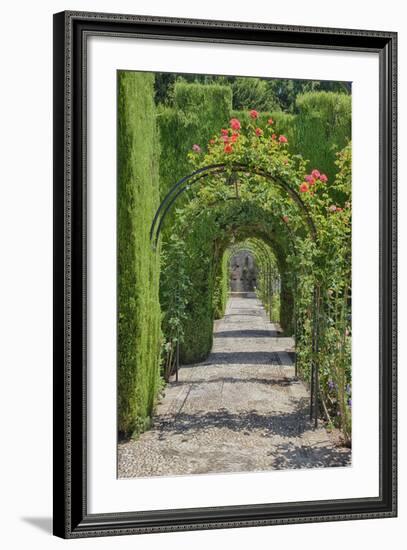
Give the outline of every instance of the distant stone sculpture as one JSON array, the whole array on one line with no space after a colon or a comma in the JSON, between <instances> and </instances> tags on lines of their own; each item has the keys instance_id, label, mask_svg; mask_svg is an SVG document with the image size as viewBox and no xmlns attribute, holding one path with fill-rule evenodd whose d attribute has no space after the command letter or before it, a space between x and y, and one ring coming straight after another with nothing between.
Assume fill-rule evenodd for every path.
<instances>
[{"instance_id":1,"label":"distant stone sculpture","mask_svg":"<svg viewBox=\"0 0 407 550\"><path fill-rule=\"evenodd\" d=\"M256 288L257 276L258 270L253 255L248 251L240 251L232 256L230 263L230 288L231 292L254 292Z\"/></svg>"}]
</instances>

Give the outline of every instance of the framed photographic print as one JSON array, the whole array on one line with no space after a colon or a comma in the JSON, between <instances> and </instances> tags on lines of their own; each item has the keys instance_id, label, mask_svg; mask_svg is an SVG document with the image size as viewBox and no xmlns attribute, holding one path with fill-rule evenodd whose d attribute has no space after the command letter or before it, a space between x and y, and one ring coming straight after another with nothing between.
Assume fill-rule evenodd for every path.
<instances>
[{"instance_id":1,"label":"framed photographic print","mask_svg":"<svg viewBox=\"0 0 407 550\"><path fill-rule=\"evenodd\" d=\"M63 11L54 16L54 534L66 538L387 517L396 516L396 36L393 32L301 27Z\"/></svg>"}]
</instances>

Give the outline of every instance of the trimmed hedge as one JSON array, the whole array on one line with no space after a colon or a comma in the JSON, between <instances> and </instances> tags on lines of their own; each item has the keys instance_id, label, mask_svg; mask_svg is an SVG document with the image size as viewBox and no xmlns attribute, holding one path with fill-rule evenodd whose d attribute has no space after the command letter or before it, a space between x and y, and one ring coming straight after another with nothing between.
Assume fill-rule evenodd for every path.
<instances>
[{"instance_id":1,"label":"trimmed hedge","mask_svg":"<svg viewBox=\"0 0 407 550\"><path fill-rule=\"evenodd\" d=\"M176 83L174 89L174 107L158 107L158 122L160 131L161 153L160 162L161 196L182 177L188 174L191 170L187 155L195 143L204 149L213 133L221 130L223 124L227 124L231 117L232 107L232 92L230 86L215 84L206 85L181 82Z\"/></svg>"},{"instance_id":2,"label":"trimmed hedge","mask_svg":"<svg viewBox=\"0 0 407 550\"><path fill-rule=\"evenodd\" d=\"M158 254L152 251L149 242L149 230L152 217L159 203L159 186L158 169L159 141L156 127L155 108L153 100L153 88L154 76L148 73L118 72L118 205L117 210L118 232L118 430L125 435L136 434L148 427L159 382L160 340L160 310L158 294L159 262Z\"/></svg>"},{"instance_id":3,"label":"trimmed hedge","mask_svg":"<svg viewBox=\"0 0 407 550\"><path fill-rule=\"evenodd\" d=\"M344 148L351 137L351 96L343 93L327 92L309 92L296 97L296 113L292 114L281 111L265 112L259 112L258 125L264 127L268 119L272 118L274 122L273 126L277 135L284 134L288 140L288 149L293 154L301 154L303 158L309 160L311 169L315 167L327 174L328 178L332 181L339 170L336 164L336 153ZM232 116L242 119L247 116L247 111L234 111Z\"/></svg>"},{"instance_id":4,"label":"trimmed hedge","mask_svg":"<svg viewBox=\"0 0 407 550\"><path fill-rule=\"evenodd\" d=\"M230 262L231 256L229 248L224 253L220 262L218 262L217 271L214 288L213 296L214 318L216 319L220 319L224 316L229 295L230 281Z\"/></svg>"},{"instance_id":5,"label":"trimmed hedge","mask_svg":"<svg viewBox=\"0 0 407 550\"><path fill-rule=\"evenodd\" d=\"M336 163L336 153L342 150L351 138L351 96L346 94L327 92L313 92L298 96L296 100L297 115L294 127L294 141L293 146L298 154L300 151L303 157L310 160L311 164L310 168L318 167L319 170L326 173L332 182L338 171Z\"/></svg>"}]
</instances>

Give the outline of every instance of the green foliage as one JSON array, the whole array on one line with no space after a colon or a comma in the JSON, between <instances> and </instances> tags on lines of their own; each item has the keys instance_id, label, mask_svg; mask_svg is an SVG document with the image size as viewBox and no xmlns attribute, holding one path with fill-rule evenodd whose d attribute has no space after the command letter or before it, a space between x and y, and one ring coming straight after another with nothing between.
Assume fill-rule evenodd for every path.
<instances>
[{"instance_id":1,"label":"green foliage","mask_svg":"<svg viewBox=\"0 0 407 550\"><path fill-rule=\"evenodd\" d=\"M280 293L275 292L272 296L271 305L271 321L274 323L279 323L280 321L280 308L281 306Z\"/></svg>"},{"instance_id":2,"label":"green foliage","mask_svg":"<svg viewBox=\"0 0 407 550\"><path fill-rule=\"evenodd\" d=\"M229 294L230 272L230 250L226 250L222 257L221 262L218 262L218 268L214 286L213 299L214 319L220 319L224 316Z\"/></svg>"},{"instance_id":3,"label":"green foliage","mask_svg":"<svg viewBox=\"0 0 407 550\"><path fill-rule=\"evenodd\" d=\"M337 173L336 160L336 153L345 147L351 137L351 96L329 92L315 92L297 96L296 103L297 114L294 129L294 141L293 148L311 162L311 169L316 167L321 171L327 174L328 178L333 179Z\"/></svg>"},{"instance_id":4,"label":"green foliage","mask_svg":"<svg viewBox=\"0 0 407 550\"><path fill-rule=\"evenodd\" d=\"M149 245L149 229L152 217L158 205L159 197L158 168L159 143L155 120L155 109L152 97L153 91L153 75L144 73L118 72L118 206L117 210L118 224L118 429L126 436L146 429L153 408L159 376L160 326L160 311L158 295L159 259Z\"/></svg>"},{"instance_id":5,"label":"green foliage","mask_svg":"<svg viewBox=\"0 0 407 550\"><path fill-rule=\"evenodd\" d=\"M161 153L160 164L161 192L162 196L171 186L188 173L189 164L187 155L195 143L204 149L213 132L220 131L222 123L230 119L232 104L232 93L230 87L216 84L211 85L195 84L189 84L181 81L175 83L174 90L173 106L159 107L158 114L158 120L160 131Z\"/></svg>"},{"instance_id":6,"label":"green foliage","mask_svg":"<svg viewBox=\"0 0 407 550\"><path fill-rule=\"evenodd\" d=\"M183 324L185 339L181 346L181 362L186 363L194 363L205 359L211 349L213 340L213 321L214 317L213 294L215 282L217 256L214 246L214 227L210 220L207 212L203 212L201 216L192 221L188 216L178 220L180 232L186 234L185 240L184 261L187 272L193 283L189 288L186 298L187 303L186 316Z\"/></svg>"},{"instance_id":7,"label":"green foliage","mask_svg":"<svg viewBox=\"0 0 407 550\"><path fill-rule=\"evenodd\" d=\"M290 153L301 156L309 161L309 168L312 169L316 167L327 175L329 179L334 179L338 171L336 160L336 154L345 147L351 137L351 96L345 93L318 91L296 95L295 112L291 113L277 110L271 111L259 111L256 123L259 127L265 127L269 119L273 119L273 129L276 135L284 135L288 140L288 149ZM234 111L232 115L240 120L245 121L248 116L248 110Z\"/></svg>"},{"instance_id":8,"label":"green foliage","mask_svg":"<svg viewBox=\"0 0 407 550\"><path fill-rule=\"evenodd\" d=\"M262 79L254 77L225 76L194 74L155 73L155 98L158 103L173 106L174 88L178 81L207 85L212 84L220 84L231 87L233 91L233 103L234 109L254 109L267 111L271 109L282 110L286 112L294 113L296 109L295 105L297 96L305 93L322 91L339 93L349 95L352 85L348 82L281 79ZM251 97L252 103L247 103Z\"/></svg>"},{"instance_id":9,"label":"green foliage","mask_svg":"<svg viewBox=\"0 0 407 550\"><path fill-rule=\"evenodd\" d=\"M163 377L168 381L175 368L176 362L177 345L184 343L184 324L187 318L188 296L192 283L188 273L184 255L185 245L185 241L174 232L167 243L163 245L161 260L160 301L163 312L162 330L164 335L163 344Z\"/></svg>"},{"instance_id":10,"label":"green foliage","mask_svg":"<svg viewBox=\"0 0 407 550\"><path fill-rule=\"evenodd\" d=\"M259 111L266 111L279 110L279 102L274 91L267 80L253 77L237 77L232 85L233 97L233 106L235 110L246 110L255 109Z\"/></svg>"},{"instance_id":11,"label":"green foliage","mask_svg":"<svg viewBox=\"0 0 407 550\"><path fill-rule=\"evenodd\" d=\"M201 84L176 81L173 91L172 106L160 106L158 114L161 145L160 170L160 188L162 197L174 183L191 171L188 155L195 143L204 148L214 130L220 131L222 123L231 117L232 97L230 86L215 84ZM183 293L188 304L182 317L182 334L185 335L181 341L181 360L185 363L193 362L203 359L211 350L214 308L211 294L214 282L209 275L208 270L212 273L214 266L206 264L212 252L206 248L205 227L197 229L185 239L176 228L182 226L181 217L174 212L167 217L164 229L163 247L166 254L166 261L161 281L161 295L168 291L173 292L170 280L174 275L174 266L182 266L187 281L193 280L193 285L188 284L188 292ZM173 346L168 343L174 338L168 324L168 320L164 316L163 327L167 349L164 354L164 364L171 360ZM179 260L171 234L177 234L176 240L183 239L183 259ZM185 193L185 198L181 198L176 202L179 209L188 198Z\"/></svg>"}]
</instances>

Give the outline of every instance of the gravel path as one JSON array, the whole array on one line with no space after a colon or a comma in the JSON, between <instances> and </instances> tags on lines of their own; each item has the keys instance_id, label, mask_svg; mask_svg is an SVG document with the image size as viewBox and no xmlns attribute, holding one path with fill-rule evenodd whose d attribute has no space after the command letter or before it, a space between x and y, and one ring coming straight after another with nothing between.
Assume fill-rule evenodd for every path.
<instances>
[{"instance_id":1,"label":"gravel path","mask_svg":"<svg viewBox=\"0 0 407 550\"><path fill-rule=\"evenodd\" d=\"M183 366L179 372L179 381L167 385L164 397L158 405L152 429L142 434L138 440L120 443L118 447L118 478L224 472L255 471L278 469L342 466L350 464L350 449L336 446L331 435L322 426L315 430L309 420L309 394L304 384L294 378L294 368L289 353L293 345L292 339L280 337L276 326L270 323L260 302L255 298L230 297L224 319L215 322L213 349L207 360L201 364Z\"/></svg>"}]
</instances>

